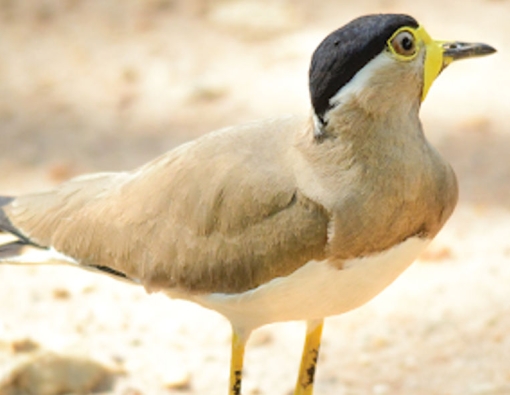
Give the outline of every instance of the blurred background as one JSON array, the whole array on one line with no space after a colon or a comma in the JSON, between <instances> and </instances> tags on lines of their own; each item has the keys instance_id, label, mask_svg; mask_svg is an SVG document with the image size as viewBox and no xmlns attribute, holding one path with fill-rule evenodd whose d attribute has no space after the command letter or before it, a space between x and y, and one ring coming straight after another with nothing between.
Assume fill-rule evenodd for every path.
<instances>
[{"instance_id":1,"label":"blurred background","mask_svg":"<svg viewBox=\"0 0 510 395\"><path fill-rule=\"evenodd\" d=\"M427 136L456 169L462 193L456 213L425 254L387 290L363 308L327 321L316 383L317 395L510 395L510 81L510 2L506 0L458 0L417 2L409 0L230 0L0 0L0 194L17 194L45 188L84 172L130 169L186 141L221 127L263 118L309 111L307 73L311 52L328 33L360 15L377 12L403 12L415 16L435 39L487 42L499 50L495 56L452 64L437 80L421 110ZM226 394L231 330L223 317L186 302L171 300L103 277L64 267L0 267L0 395L50 395L88 393L124 395L181 394ZM303 323L287 323L264 327L255 333L247 348L243 394L291 394L304 338Z\"/></svg>"}]
</instances>

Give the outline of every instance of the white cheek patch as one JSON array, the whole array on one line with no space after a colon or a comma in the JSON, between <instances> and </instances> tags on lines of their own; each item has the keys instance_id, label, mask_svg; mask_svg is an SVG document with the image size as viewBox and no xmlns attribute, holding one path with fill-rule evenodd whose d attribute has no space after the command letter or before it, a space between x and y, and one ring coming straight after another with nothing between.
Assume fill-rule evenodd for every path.
<instances>
[{"instance_id":1,"label":"white cheek patch","mask_svg":"<svg viewBox=\"0 0 510 395\"><path fill-rule=\"evenodd\" d=\"M360 71L329 100L330 110L325 113L324 120L327 123L331 115L331 111L342 106L342 104L347 103L360 96L369 88L373 86L375 81L382 75L389 73L399 73L397 66L405 65L405 69L400 71L404 71L408 75L412 75L414 79L423 80L423 72L424 52L422 49L417 56L408 61L397 60L389 51L384 51L378 55L364 66ZM409 101L404 97L394 97L399 100L399 104L405 104ZM409 94L415 93L421 96L421 88L417 87L418 92L409 92ZM395 78L396 82L392 77L392 83L398 83L399 79ZM399 91L405 96L406 90L403 89Z\"/></svg>"},{"instance_id":2,"label":"white cheek patch","mask_svg":"<svg viewBox=\"0 0 510 395\"><path fill-rule=\"evenodd\" d=\"M369 62L359 71L356 74L348 83L339 89L339 90L329 101L330 107L335 107L351 98L351 97L359 95L369 84L372 78L383 69L388 67L396 61L389 52L384 51Z\"/></svg>"}]
</instances>

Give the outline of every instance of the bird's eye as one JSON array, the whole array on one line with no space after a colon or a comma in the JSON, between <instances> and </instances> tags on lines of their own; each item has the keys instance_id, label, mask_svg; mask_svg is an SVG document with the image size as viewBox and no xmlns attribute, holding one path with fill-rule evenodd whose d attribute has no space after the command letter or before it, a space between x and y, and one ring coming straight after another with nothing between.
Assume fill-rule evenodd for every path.
<instances>
[{"instance_id":1,"label":"bird's eye","mask_svg":"<svg viewBox=\"0 0 510 395\"><path fill-rule=\"evenodd\" d=\"M416 52L416 46L415 39L412 33L408 31L402 31L394 37L391 41L391 45L393 49L396 54L408 57L413 56Z\"/></svg>"}]
</instances>

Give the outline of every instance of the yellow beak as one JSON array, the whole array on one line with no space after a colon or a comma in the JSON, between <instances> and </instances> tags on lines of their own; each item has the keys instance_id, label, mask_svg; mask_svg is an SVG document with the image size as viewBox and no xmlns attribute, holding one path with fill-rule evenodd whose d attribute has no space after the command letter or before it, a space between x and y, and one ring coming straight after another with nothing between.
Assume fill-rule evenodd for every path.
<instances>
[{"instance_id":1,"label":"yellow beak","mask_svg":"<svg viewBox=\"0 0 510 395\"><path fill-rule=\"evenodd\" d=\"M422 101L424 100L432 84L443 69L456 60L488 55L497 51L487 44L479 43L448 42L442 41L433 41L424 28L420 26L417 30L418 37L420 37L426 48L424 67L424 84L422 92Z\"/></svg>"}]
</instances>

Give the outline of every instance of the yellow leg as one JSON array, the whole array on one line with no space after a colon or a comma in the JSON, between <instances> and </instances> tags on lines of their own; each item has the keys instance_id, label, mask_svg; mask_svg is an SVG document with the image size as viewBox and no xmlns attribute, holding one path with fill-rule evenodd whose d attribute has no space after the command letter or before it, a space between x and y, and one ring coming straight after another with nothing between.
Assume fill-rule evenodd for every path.
<instances>
[{"instance_id":1,"label":"yellow leg","mask_svg":"<svg viewBox=\"0 0 510 395\"><path fill-rule=\"evenodd\" d=\"M239 331L235 328L233 328L232 343L231 357L230 374L229 395L240 395L241 393L242 372L243 368L243 363L245 344L248 336L242 332Z\"/></svg>"},{"instance_id":2,"label":"yellow leg","mask_svg":"<svg viewBox=\"0 0 510 395\"><path fill-rule=\"evenodd\" d=\"M323 325L323 319L318 320L313 320L307 321L307 331L305 343L302 356L298 379L296 385L294 395L313 395L313 385L317 362L318 361Z\"/></svg>"}]
</instances>

